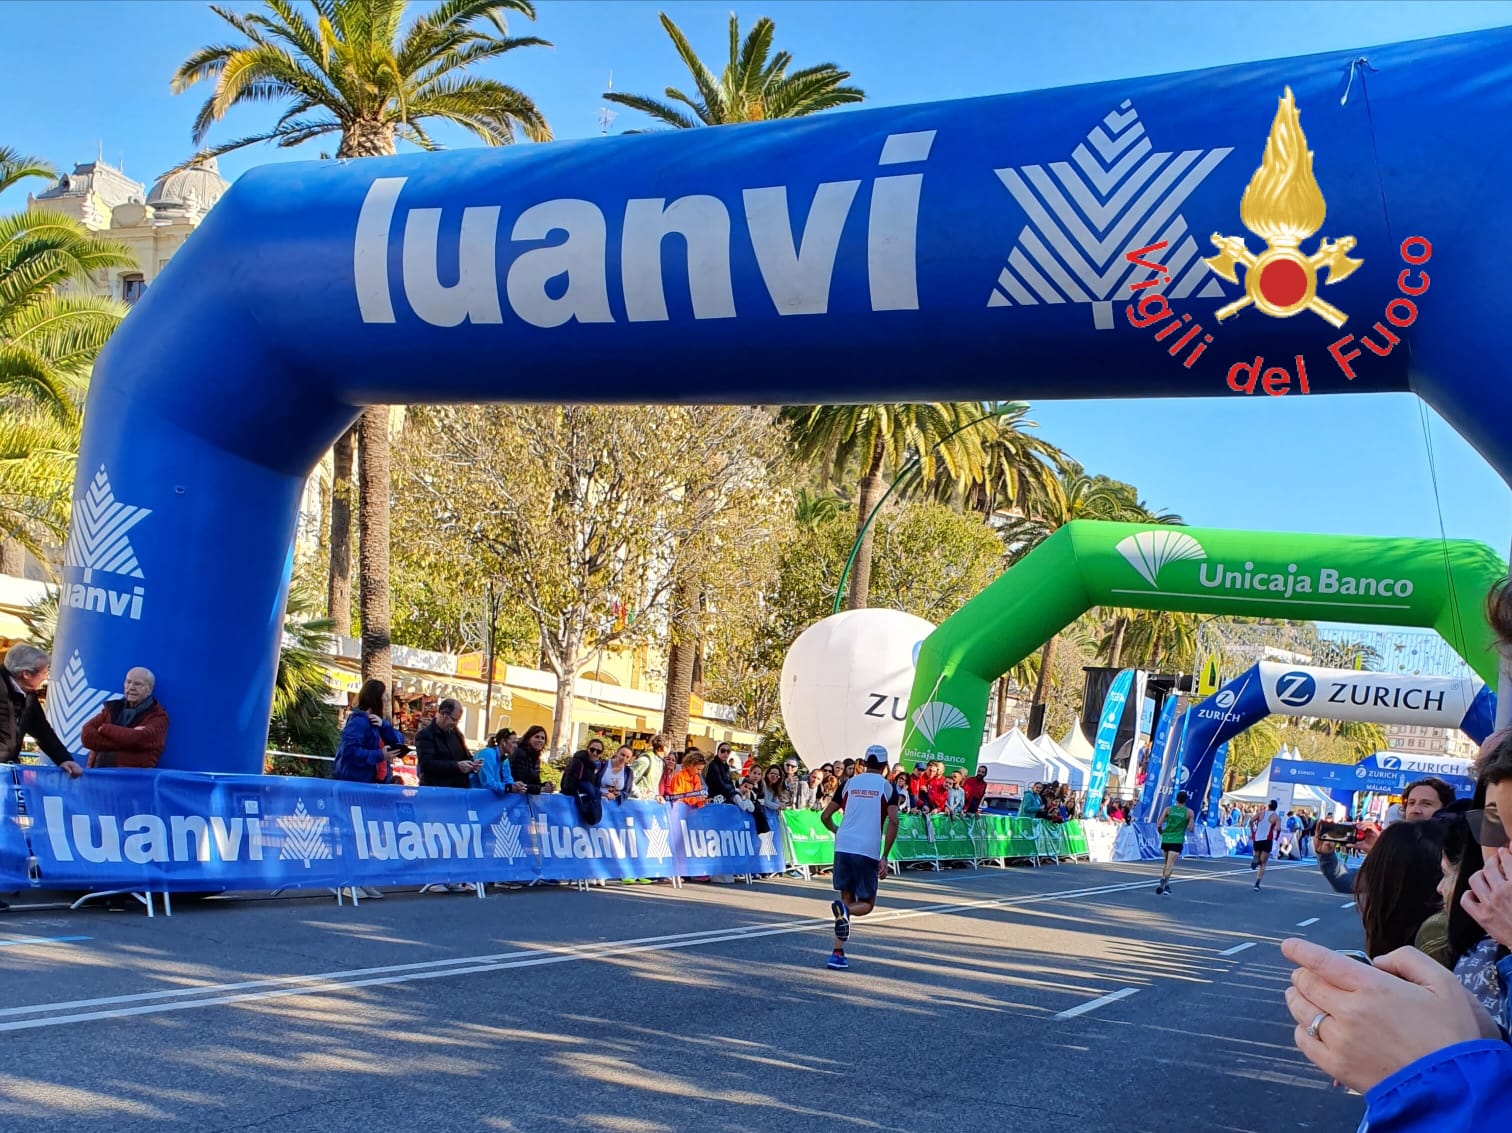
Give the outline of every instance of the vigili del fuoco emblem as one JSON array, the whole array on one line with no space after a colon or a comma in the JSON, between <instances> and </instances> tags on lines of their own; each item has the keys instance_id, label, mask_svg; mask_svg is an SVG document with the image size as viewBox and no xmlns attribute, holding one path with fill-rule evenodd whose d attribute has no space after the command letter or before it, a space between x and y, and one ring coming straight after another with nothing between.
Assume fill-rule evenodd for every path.
<instances>
[{"instance_id":1,"label":"vigili del fuoco emblem","mask_svg":"<svg viewBox=\"0 0 1512 1133\"><path fill-rule=\"evenodd\" d=\"M1245 227L1266 242L1266 249L1257 255L1250 252L1243 237L1214 234L1211 238L1219 253L1204 260L1216 274L1237 284L1236 264L1245 266L1245 295L1215 312L1220 323L1251 304L1272 317L1290 317L1304 310L1312 311L1335 327L1343 327L1348 314L1317 296L1320 270L1327 269L1325 284L1337 283L1362 266L1363 260L1348 258L1357 242L1354 236L1321 240L1313 254L1304 254L1299 246L1323 226L1327 206L1312 168L1313 153L1309 151L1292 92L1288 86L1279 104L1261 161L1240 202L1240 217Z\"/></svg>"}]
</instances>

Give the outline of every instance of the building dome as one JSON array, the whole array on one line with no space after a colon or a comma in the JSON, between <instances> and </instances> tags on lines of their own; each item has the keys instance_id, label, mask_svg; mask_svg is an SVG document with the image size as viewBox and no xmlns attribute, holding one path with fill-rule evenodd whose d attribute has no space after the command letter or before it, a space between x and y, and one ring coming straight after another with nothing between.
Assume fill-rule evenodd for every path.
<instances>
[{"instance_id":1,"label":"building dome","mask_svg":"<svg viewBox=\"0 0 1512 1133\"><path fill-rule=\"evenodd\" d=\"M184 212L195 214L204 214L216 203L229 187L227 182L220 176L215 158L210 157L187 168L161 176L149 190L146 203L159 213Z\"/></svg>"}]
</instances>

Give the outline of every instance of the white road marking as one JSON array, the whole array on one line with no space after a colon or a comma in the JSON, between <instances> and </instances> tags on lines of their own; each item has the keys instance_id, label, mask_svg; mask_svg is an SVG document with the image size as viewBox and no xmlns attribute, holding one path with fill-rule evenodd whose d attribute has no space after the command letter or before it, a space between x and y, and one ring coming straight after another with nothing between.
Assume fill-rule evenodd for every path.
<instances>
[{"instance_id":1,"label":"white road marking","mask_svg":"<svg viewBox=\"0 0 1512 1133\"><path fill-rule=\"evenodd\" d=\"M1340 907L1344 909L1350 909L1356 907L1356 902L1352 900L1341 905Z\"/></svg>"},{"instance_id":2,"label":"white road marking","mask_svg":"<svg viewBox=\"0 0 1512 1133\"><path fill-rule=\"evenodd\" d=\"M1071 1019L1095 1010L1100 1007L1123 999L1137 993L1138 989L1130 987L1126 987L1056 1014L1053 1018L1057 1021Z\"/></svg>"},{"instance_id":3,"label":"white road marking","mask_svg":"<svg viewBox=\"0 0 1512 1133\"><path fill-rule=\"evenodd\" d=\"M1313 917L1297 922L1297 927L1306 927L1318 922L1319 918Z\"/></svg>"},{"instance_id":4,"label":"white road marking","mask_svg":"<svg viewBox=\"0 0 1512 1133\"><path fill-rule=\"evenodd\" d=\"M1235 955L1248 949L1255 947L1255 942L1251 941L1239 944L1216 954L1219 956L1224 957Z\"/></svg>"},{"instance_id":5,"label":"white road marking","mask_svg":"<svg viewBox=\"0 0 1512 1133\"><path fill-rule=\"evenodd\" d=\"M834 928L832 919L827 916L773 924L604 942L579 946L567 945L415 963L197 986L76 1001L47 1003L0 1009L0 1017L12 1017L0 1025L0 1032L18 1031L105 1019L137 1016L244 1002L333 993L353 989L585 960L606 959L645 952L666 951L737 940L754 939ZM1012 907L1123 892L1147 887L1147 880L1046 893L931 905L868 916L867 927L921 917L983 909ZM1186 877L1185 883L1248 873L1247 868ZM19 1015L41 1015L47 1012L66 1012L37 1018L17 1019Z\"/></svg>"}]
</instances>

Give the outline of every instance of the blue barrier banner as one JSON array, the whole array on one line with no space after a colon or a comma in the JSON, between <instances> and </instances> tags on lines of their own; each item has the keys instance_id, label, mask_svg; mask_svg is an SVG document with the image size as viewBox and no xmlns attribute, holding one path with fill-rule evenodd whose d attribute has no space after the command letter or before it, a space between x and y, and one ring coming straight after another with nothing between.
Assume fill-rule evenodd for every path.
<instances>
[{"instance_id":1,"label":"blue barrier banner","mask_svg":"<svg viewBox=\"0 0 1512 1133\"><path fill-rule=\"evenodd\" d=\"M1095 744L1095 751L1090 770L1087 795L1082 813L1095 817L1099 814L1102 806L1111 762L1113 745L1133 681L1135 671L1124 669L1115 676L1101 709ZM1131 756L1131 767L1134 761Z\"/></svg>"},{"instance_id":2,"label":"blue barrier banner","mask_svg":"<svg viewBox=\"0 0 1512 1133\"><path fill-rule=\"evenodd\" d=\"M736 806L712 804L698 809L679 803L671 807L672 827L672 845L679 873L683 876L722 875L742 873L781 873L786 869L779 840L774 832L758 835L752 817Z\"/></svg>"},{"instance_id":3,"label":"blue barrier banner","mask_svg":"<svg viewBox=\"0 0 1512 1133\"><path fill-rule=\"evenodd\" d=\"M1229 742L1225 741L1218 748L1213 760L1207 799L1203 814L1203 819L1208 827L1218 826L1222 820L1221 798L1223 793L1223 781L1230 748Z\"/></svg>"},{"instance_id":4,"label":"blue barrier banner","mask_svg":"<svg viewBox=\"0 0 1512 1133\"><path fill-rule=\"evenodd\" d=\"M14 767L7 770L13 773L0 777L0 882L12 888L25 888L28 883L28 860L29 854L19 801L19 791L15 784ZM60 779L65 777L63 772L53 770Z\"/></svg>"},{"instance_id":5,"label":"blue barrier banner","mask_svg":"<svg viewBox=\"0 0 1512 1133\"><path fill-rule=\"evenodd\" d=\"M751 817L734 807L671 807L655 802L605 802L603 821L589 828L579 822L573 800L560 796L496 795L489 791L373 786L336 781L266 776L227 776L126 769L90 773L74 781L52 768L17 769L17 790L30 822L25 838L9 812L16 808L12 797L0 805L0 876L15 887L27 885L27 843L38 863L42 884L55 888L185 890L405 885L506 881L614 879L782 872L782 853L772 836L758 837Z\"/></svg>"},{"instance_id":6,"label":"blue barrier banner","mask_svg":"<svg viewBox=\"0 0 1512 1133\"><path fill-rule=\"evenodd\" d=\"M1275 759L1271 763L1270 778L1271 783L1289 783L1357 792L1361 791L1388 794L1400 793L1409 784L1424 777L1424 772L1376 767L1295 760ZM1459 794L1468 795L1474 791L1474 781L1468 777L1435 771L1436 776L1455 788Z\"/></svg>"}]
</instances>

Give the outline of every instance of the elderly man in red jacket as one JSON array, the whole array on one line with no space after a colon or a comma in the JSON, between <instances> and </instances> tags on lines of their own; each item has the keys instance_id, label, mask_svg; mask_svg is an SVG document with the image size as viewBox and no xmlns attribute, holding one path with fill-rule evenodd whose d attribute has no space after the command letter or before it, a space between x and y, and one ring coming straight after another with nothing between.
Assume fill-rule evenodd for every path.
<instances>
[{"instance_id":1,"label":"elderly man in red jacket","mask_svg":"<svg viewBox=\"0 0 1512 1133\"><path fill-rule=\"evenodd\" d=\"M141 667L129 669L124 682L124 698L107 700L97 715L83 726L80 742L90 751L88 768L155 768L164 748L169 720L166 712L153 696L155 678L151 671Z\"/></svg>"}]
</instances>

